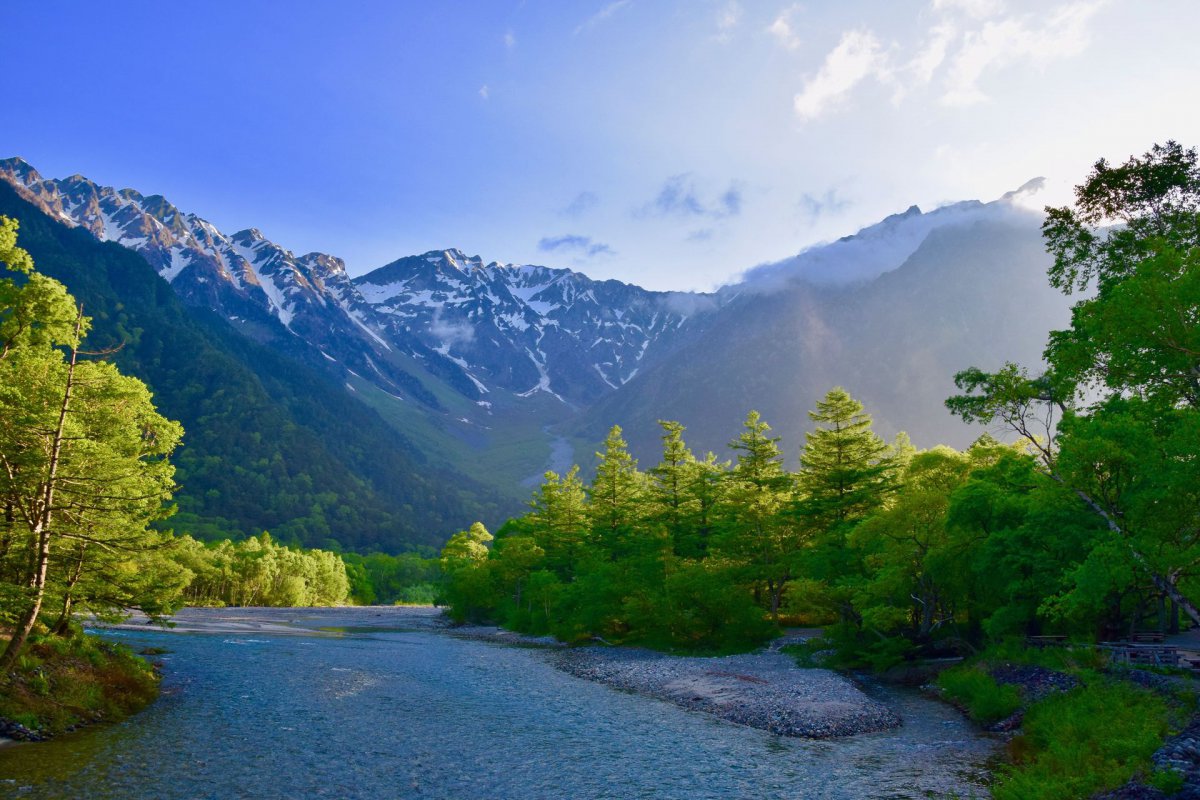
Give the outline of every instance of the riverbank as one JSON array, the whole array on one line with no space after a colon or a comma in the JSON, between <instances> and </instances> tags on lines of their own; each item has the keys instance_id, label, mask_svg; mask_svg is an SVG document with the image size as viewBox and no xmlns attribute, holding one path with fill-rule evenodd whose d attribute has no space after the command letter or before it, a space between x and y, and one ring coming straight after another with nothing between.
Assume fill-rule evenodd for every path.
<instances>
[{"instance_id":1,"label":"riverbank","mask_svg":"<svg viewBox=\"0 0 1200 800\"><path fill-rule=\"evenodd\" d=\"M792 656L771 651L721 657L690 657L664 654L636 648L595 646L569 647L551 637L534 637L484 625L452 625L439 608L385 607L216 609L186 608L175 614L170 630L179 633L203 633L242 637L265 635L341 636L391 631L432 631L462 639L551 650L549 663L567 674L711 715L721 719L784 736L822 739L889 730L901 724L896 712L868 696L849 679L831 670L799 668ZM149 620L135 615L115 629L146 630Z\"/></svg>"},{"instance_id":2,"label":"riverbank","mask_svg":"<svg viewBox=\"0 0 1200 800\"><path fill-rule=\"evenodd\" d=\"M0 740L41 741L89 724L123 719L151 704L158 695L159 677L153 666L124 647L85 634L67 638L51 636L29 643L10 671L0 676Z\"/></svg>"},{"instance_id":3,"label":"riverbank","mask_svg":"<svg viewBox=\"0 0 1200 800\"><path fill-rule=\"evenodd\" d=\"M889 730L902 723L894 710L868 697L846 677L824 669L800 669L792 657L772 651L720 657L684 657L633 648L605 648L587 647L556 653L555 665L572 675L673 703L686 709L705 712L734 723L761 729L778 735L809 738L833 738Z\"/></svg>"},{"instance_id":4,"label":"riverbank","mask_svg":"<svg viewBox=\"0 0 1200 800\"><path fill-rule=\"evenodd\" d=\"M552 637L533 637L494 626L464 625L444 629L451 636L510 645L553 649L552 664L569 675L671 703L691 711L703 712L727 721L784 736L818 739L844 737L893 729L902 723L898 715L884 704L868 697L848 678L831 670L798 667L794 657L773 650L720 657L686 657L631 647L592 645L572 648Z\"/></svg>"},{"instance_id":5,"label":"riverbank","mask_svg":"<svg viewBox=\"0 0 1200 800\"><path fill-rule=\"evenodd\" d=\"M371 609L318 612L313 628L343 627L313 636L165 632L154 625L103 634L134 649L162 649L162 695L152 706L123 723L99 725L43 743L0 748L0 795L36 800L85 797L91 800L190 800L197 797L332 797L361 800L401 795L439 800L468 797L513 800L552 798L646 797L715 800L744 797L838 800L984 796L997 739L980 733L950 707L914 692L864 684L864 690L898 712L905 724L887 732L823 740L780 736L571 675L553 665L562 648L513 647L456 635ZM258 611L230 608L244 626ZM263 611L263 618L277 624L279 611Z\"/></svg>"}]
</instances>

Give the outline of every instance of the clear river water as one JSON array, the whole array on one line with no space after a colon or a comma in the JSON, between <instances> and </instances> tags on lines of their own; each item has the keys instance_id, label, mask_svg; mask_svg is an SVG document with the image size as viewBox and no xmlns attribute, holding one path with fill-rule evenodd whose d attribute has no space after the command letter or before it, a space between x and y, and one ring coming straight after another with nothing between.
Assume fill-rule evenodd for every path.
<instances>
[{"instance_id":1,"label":"clear river water","mask_svg":"<svg viewBox=\"0 0 1200 800\"><path fill-rule=\"evenodd\" d=\"M0 797L104 800L270 798L867 798L986 797L986 760L996 752L996 741L978 734L952 709L908 691L867 687L872 694L895 707L906 723L898 730L823 742L783 738L580 679L555 669L545 651L456 638L429 630L351 629L337 636L117 631L105 633L137 648L163 647L163 696L147 710L119 724L97 726L45 743L0 747Z\"/></svg>"}]
</instances>

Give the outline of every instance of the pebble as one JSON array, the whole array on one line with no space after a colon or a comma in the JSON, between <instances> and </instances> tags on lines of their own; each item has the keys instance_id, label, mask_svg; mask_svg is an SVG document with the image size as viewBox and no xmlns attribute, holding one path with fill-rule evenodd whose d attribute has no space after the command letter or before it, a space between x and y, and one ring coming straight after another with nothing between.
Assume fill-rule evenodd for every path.
<instances>
[{"instance_id":1,"label":"pebble","mask_svg":"<svg viewBox=\"0 0 1200 800\"><path fill-rule=\"evenodd\" d=\"M893 729L901 724L899 717L888 707L868 697L849 680L831 671L798 668L791 656L770 652L710 658L673 656L635 648L609 648L583 647L556 653L553 663L569 674L622 689L668 701L685 708L710 713L722 719L784 736L824 739Z\"/></svg>"}]
</instances>

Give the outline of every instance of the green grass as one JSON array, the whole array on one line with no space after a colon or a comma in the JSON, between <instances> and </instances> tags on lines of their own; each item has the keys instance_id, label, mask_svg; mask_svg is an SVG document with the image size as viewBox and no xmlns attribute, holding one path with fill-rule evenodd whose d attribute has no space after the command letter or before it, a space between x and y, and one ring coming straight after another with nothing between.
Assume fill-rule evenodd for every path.
<instances>
[{"instance_id":1,"label":"green grass","mask_svg":"<svg viewBox=\"0 0 1200 800\"><path fill-rule=\"evenodd\" d=\"M1102 670L1108 663L1108 653L1093 647L1082 646L1076 647L1070 646L1026 647L1021 639L1007 639L1001 642L990 646L980 654L977 660L990 663L1007 663L1033 665L1071 674L1088 674Z\"/></svg>"},{"instance_id":2,"label":"green grass","mask_svg":"<svg viewBox=\"0 0 1200 800\"><path fill-rule=\"evenodd\" d=\"M93 637L79 635L69 638L49 636L31 641L10 674L0 679L0 716L46 734L53 735L83 723L124 718L151 703L158 693L158 678L149 664L124 647L101 641Z\"/></svg>"},{"instance_id":3,"label":"green grass","mask_svg":"<svg viewBox=\"0 0 1200 800\"><path fill-rule=\"evenodd\" d=\"M1106 680L1049 697L1033 706L1026 715L1023 735L1009 743L1015 764L1001 772L993 791L994 800L1073 800L1118 787L1138 773L1164 785L1173 785L1175 779L1165 774L1152 774L1151 757L1171 731L1171 712L1166 701L1154 692L1120 681Z\"/></svg>"},{"instance_id":4,"label":"green grass","mask_svg":"<svg viewBox=\"0 0 1200 800\"><path fill-rule=\"evenodd\" d=\"M989 725L1004 719L1014 713L1021 705L1020 694L1016 686L999 684L979 666L958 666L942 672L937 679L937 684L948 697L965 708L972 719L983 725Z\"/></svg>"}]
</instances>

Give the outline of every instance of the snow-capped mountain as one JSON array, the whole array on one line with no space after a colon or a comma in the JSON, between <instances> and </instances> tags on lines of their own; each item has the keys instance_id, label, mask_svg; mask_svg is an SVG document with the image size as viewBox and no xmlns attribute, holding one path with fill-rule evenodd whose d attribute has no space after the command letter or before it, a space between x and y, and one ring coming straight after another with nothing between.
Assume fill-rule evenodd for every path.
<instances>
[{"instance_id":1,"label":"snow-capped mountain","mask_svg":"<svg viewBox=\"0 0 1200 800\"><path fill-rule=\"evenodd\" d=\"M691 316L716 303L688 293L656 293L616 281L596 281L567 269L488 263L453 249L399 259L358 279L350 279L340 258L318 252L298 257L252 228L228 235L195 214L182 212L161 196L100 186L78 174L62 180L45 179L21 159L0 160L0 176L49 215L140 253L188 304L216 310L247 335L293 348L300 343L310 346L320 357L374 383L390 393L436 408L440 403L420 375L427 371L482 407L490 407L489 394L499 389L520 398L544 393L570 405L587 405L628 381L646 365L668 351Z\"/></svg>"},{"instance_id":2,"label":"snow-capped mountain","mask_svg":"<svg viewBox=\"0 0 1200 800\"><path fill-rule=\"evenodd\" d=\"M0 162L0 178L50 216L140 253L188 304L219 314L243 334L333 374L420 447L495 483L513 487L548 468L563 469L575 458L571 447L600 440L611 424L620 423L639 458L653 459L659 442L658 419L680 419L698 449L722 450L745 412L754 407L779 427L794 454L813 402L837 384L864 400L884 431L908 430L919 444L964 443L971 432L946 415L940 402L954 391L952 375L974 362L990 368L1005 356L1035 364L1047 331L1065 318L1068 302L1046 284L1040 214L1029 212L1023 196L1038 190L1037 180L993 202L967 201L924 212L915 206L834 242L809 247L795 256L748 270L741 281L712 294L653 292L616 281L597 281L572 270L489 262L451 248L403 258L352 279L341 260L321 252L297 256L251 228L228 236L200 217L182 212L160 196L102 187L80 176L48 181L19 158Z\"/></svg>"},{"instance_id":3,"label":"snow-capped mountain","mask_svg":"<svg viewBox=\"0 0 1200 800\"><path fill-rule=\"evenodd\" d=\"M482 396L499 386L525 397L541 391L573 404L586 404L627 382L642 368L652 347L657 358L685 325L696 302L686 293L655 293L616 281L595 281L572 270L490 263L453 249L404 258L354 280L355 287L392 338L414 335L421 343L460 366Z\"/></svg>"}]
</instances>

